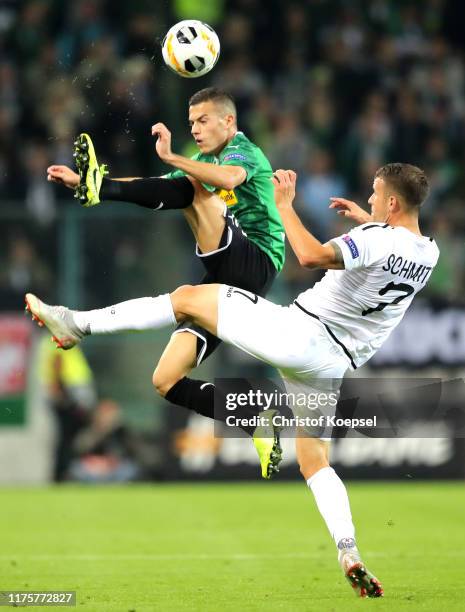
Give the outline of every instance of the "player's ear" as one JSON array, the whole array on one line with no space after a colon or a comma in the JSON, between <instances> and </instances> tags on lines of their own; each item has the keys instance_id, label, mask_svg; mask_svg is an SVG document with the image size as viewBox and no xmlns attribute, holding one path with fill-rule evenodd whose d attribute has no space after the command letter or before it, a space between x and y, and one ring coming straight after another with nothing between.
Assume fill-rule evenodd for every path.
<instances>
[{"instance_id":1,"label":"player's ear","mask_svg":"<svg viewBox=\"0 0 465 612\"><path fill-rule=\"evenodd\" d=\"M399 210L399 202L398 198L394 195L390 195L392 196L389 196L389 200L388 205L389 205L389 209L394 212Z\"/></svg>"},{"instance_id":2,"label":"player's ear","mask_svg":"<svg viewBox=\"0 0 465 612\"><path fill-rule=\"evenodd\" d=\"M228 114L224 116L224 120L227 127L229 127L235 123L235 116L232 114Z\"/></svg>"}]
</instances>

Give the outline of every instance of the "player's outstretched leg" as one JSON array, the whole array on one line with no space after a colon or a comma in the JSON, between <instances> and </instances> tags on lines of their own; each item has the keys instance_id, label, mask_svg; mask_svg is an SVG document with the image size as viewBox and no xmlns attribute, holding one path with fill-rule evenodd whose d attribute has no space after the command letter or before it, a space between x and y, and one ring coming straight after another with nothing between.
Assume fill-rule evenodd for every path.
<instances>
[{"instance_id":1,"label":"player's outstretched leg","mask_svg":"<svg viewBox=\"0 0 465 612\"><path fill-rule=\"evenodd\" d=\"M311 437L305 437L296 437L297 458L301 472L314 496L318 508L338 549L338 558L345 576L358 596L363 597L383 597L383 589L377 578L368 571L360 556L355 539L355 529L353 524L347 491L342 481L328 462L329 450L329 442Z\"/></svg>"},{"instance_id":2,"label":"player's outstretched leg","mask_svg":"<svg viewBox=\"0 0 465 612\"><path fill-rule=\"evenodd\" d=\"M59 348L66 350L73 348L77 344L78 344L85 334L80 330L75 321L73 311L63 306L49 306L43 302L33 294L28 293L25 297L26 306L26 310L32 314L32 318L41 326L46 326L52 334L52 338Z\"/></svg>"},{"instance_id":3,"label":"player's outstretched leg","mask_svg":"<svg viewBox=\"0 0 465 612\"><path fill-rule=\"evenodd\" d=\"M99 166L92 141L88 134L82 133L77 138L74 143L74 150L73 155L75 159L77 168L80 178L80 182L75 191L74 197L77 198L84 207L90 207L100 204L100 190L104 176L107 174L107 166L103 164Z\"/></svg>"},{"instance_id":4,"label":"player's outstretched leg","mask_svg":"<svg viewBox=\"0 0 465 612\"><path fill-rule=\"evenodd\" d=\"M157 177L128 179L124 181L104 179L108 174L107 165L99 164L91 138L87 133L81 133L74 142L73 154L80 179L79 185L75 189L74 197L78 199L83 207L97 206L101 201L108 200L131 202L146 208L157 210L187 209L192 205L194 197L194 180L185 176L172 179Z\"/></svg>"},{"instance_id":5,"label":"player's outstretched leg","mask_svg":"<svg viewBox=\"0 0 465 612\"><path fill-rule=\"evenodd\" d=\"M382 597L384 593L382 586L378 579L367 569L357 550L351 550L349 549L340 551L339 556L339 562L345 576L354 590L356 595L363 598L369 597L373 598L378 597Z\"/></svg>"},{"instance_id":6,"label":"player's outstretched leg","mask_svg":"<svg viewBox=\"0 0 465 612\"><path fill-rule=\"evenodd\" d=\"M169 294L165 294L154 297L144 297L119 303L105 308L88 311L71 310L63 306L50 306L32 294L27 293L25 297L26 301L26 310L30 311L34 320L48 328L52 334L52 338L59 348L69 349L76 345L84 336L92 334L108 334L132 331L140 331L158 329L174 325L177 321Z\"/></svg>"},{"instance_id":7,"label":"player's outstretched leg","mask_svg":"<svg viewBox=\"0 0 465 612\"><path fill-rule=\"evenodd\" d=\"M155 297L148 297L131 300L101 309L89 311L75 311L62 306L51 306L43 302L33 294L26 294L26 308L41 327L46 326L52 334L52 338L59 348L66 350L72 348L87 334L103 334L150 329L157 329L176 324L177 319L182 320L185 315L189 315L213 333L216 329L218 286L211 284L197 287L183 286L170 295L166 294ZM272 421L266 427L243 427L252 437L260 459L263 478L271 478L277 471L282 455L279 439L279 431ZM191 381L185 378L177 382L172 379L169 383L154 378L154 383L159 391L163 389L163 394L167 396L172 387L181 387L181 393L184 397L187 392L191 396L187 404L192 403L194 410L212 418L220 418L214 411L214 385L209 383L205 393L203 381ZM245 407L239 407L235 414L246 419L256 415L254 411ZM192 355L186 360L186 369L179 375L184 376L195 362L195 349L193 344ZM198 409L199 403L197 396L199 390L202 391L202 412ZM179 403L170 393L170 401L186 406L186 396Z\"/></svg>"}]
</instances>

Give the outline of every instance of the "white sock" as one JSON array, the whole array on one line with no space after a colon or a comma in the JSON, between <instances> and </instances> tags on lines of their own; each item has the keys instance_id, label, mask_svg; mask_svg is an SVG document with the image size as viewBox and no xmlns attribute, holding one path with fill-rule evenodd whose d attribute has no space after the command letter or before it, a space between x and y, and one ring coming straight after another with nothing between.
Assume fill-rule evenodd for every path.
<instances>
[{"instance_id":1,"label":"white sock","mask_svg":"<svg viewBox=\"0 0 465 612\"><path fill-rule=\"evenodd\" d=\"M345 544L349 544L352 549L356 549L354 537L355 537L355 530L352 519L349 501L346 488L342 481L332 467L326 467L321 469L307 480L307 485L312 491L316 501L319 510L322 516L325 521L329 531L339 549L346 548ZM349 541L352 540L353 544Z\"/></svg>"},{"instance_id":2,"label":"white sock","mask_svg":"<svg viewBox=\"0 0 465 612\"><path fill-rule=\"evenodd\" d=\"M157 297L147 297L130 300L106 308L87 311L73 311L73 317L77 326L86 334L108 334L126 331L137 331L162 328L171 324L177 324L169 294L164 294Z\"/></svg>"}]
</instances>

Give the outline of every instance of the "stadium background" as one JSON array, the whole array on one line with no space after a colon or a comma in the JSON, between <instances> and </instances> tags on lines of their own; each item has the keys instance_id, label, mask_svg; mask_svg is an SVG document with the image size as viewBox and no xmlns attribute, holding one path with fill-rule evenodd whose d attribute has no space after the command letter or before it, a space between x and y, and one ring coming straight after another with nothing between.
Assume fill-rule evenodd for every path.
<instances>
[{"instance_id":1,"label":"stadium background","mask_svg":"<svg viewBox=\"0 0 465 612\"><path fill-rule=\"evenodd\" d=\"M264 149L274 167L293 168L299 173L297 210L321 241L340 233L348 226L327 207L329 195L344 195L363 204L368 200L373 171L387 161L409 161L426 169L433 187L423 211L422 230L435 238L443 254L426 290L391 339L364 371L362 376L461 378L465 362L464 256L465 252L464 166L465 106L464 40L460 22L460 3L445 0L352 2L322 0L267 3L263 11L259 0L209 1L137 2L9 0L0 6L0 312L0 482L47 482L51 476L57 424L47 394L43 363L51 357L35 328L22 315L23 293L30 289L51 303L63 303L79 308L99 307L134 297L157 294L198 278L202 272L193 255L193 241L180 214L154 214L123 203L82 210L67 190L46 182L45 168L51 163L72 164L72 140L81 130L92 134L100 160L108 164L113 176L158 175L166 170L155 155L149 126L160 119L172 130L175 151L192 153L187 122L187 100L195 90L215 83L236 96L240 128ZM114 418L110 426L122 431L111 448L132 467L120 478L256 478L256 459L251 445L245 440L214 440L210 422L170 406L154 395L150 375L168 336L167 332L88 339L83 350L90 366L83 383L68 381L88 393L82 405L95 406L94 396ZM335 452L336 465L345 477L455 477L464 475L463 443L449 434L436 439L372 441L363 446L340 440ZM221 60L209 76L193 81L177 78L162 65L159 43L170 24L186 16L206 20L218 31L222 45ZM268 376L272 372L238 352L224 347L202 367L201 376ZM300 269L290 252L284 269L269 296L283 305L318 279L320 273ZM285 475L296 477L289 441Z\"/></svg>"}]
</instances>

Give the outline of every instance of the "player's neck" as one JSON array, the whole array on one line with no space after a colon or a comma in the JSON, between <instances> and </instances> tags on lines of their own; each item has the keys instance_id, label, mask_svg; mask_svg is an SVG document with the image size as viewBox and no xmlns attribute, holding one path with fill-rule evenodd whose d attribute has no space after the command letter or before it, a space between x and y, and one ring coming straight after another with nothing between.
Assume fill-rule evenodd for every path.
<instances>
[{"instance_id":1,"label":"player's neck","mask_svg":"<svg viewBox=\"0 0 465 612\"><path fill-rule=\"evenodd\" d=\"M389 225L396 227L403 227L414 234L422 237L422 234L419 227L418 216L414 216L403 214L388 220Z\"/></svg>"}]
</instances>

